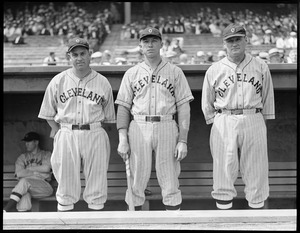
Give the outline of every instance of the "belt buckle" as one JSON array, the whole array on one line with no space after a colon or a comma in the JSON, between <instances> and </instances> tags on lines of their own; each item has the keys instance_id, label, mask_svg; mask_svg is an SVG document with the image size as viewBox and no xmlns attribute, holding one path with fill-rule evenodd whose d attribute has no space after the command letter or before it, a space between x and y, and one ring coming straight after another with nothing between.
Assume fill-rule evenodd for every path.
<instances>
[{"instance_id":1,"label":"belt buckle","mask_svg":"<svg viewBox=\"0 0 300 233\"><path fill-rule=\"evenodd\" d=\"M88 124L84 124L86 125L72 125L72 130L90 130L90 125Z\"/></svg>"},{"instance_id":2,"label":"belt buckle","mask_svg":"<svg viewBox=\"0 0 300 233\"><path fill-rule=\"evenodd\" d=\"M146 116L146 121L153 122L160 122L160 117L158 116Z\"/></svg>"}]
</instances>

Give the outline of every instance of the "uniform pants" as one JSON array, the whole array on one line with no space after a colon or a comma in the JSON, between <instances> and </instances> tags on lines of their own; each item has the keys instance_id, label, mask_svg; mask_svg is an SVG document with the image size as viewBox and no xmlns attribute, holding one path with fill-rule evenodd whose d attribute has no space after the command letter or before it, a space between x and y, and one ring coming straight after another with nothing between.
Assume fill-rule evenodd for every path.
<instances>
[{"instance_id":1,"label":"uniform pants","mask_svg":"<svg viewBox=\"0 0 300 233\"><path fill-rule=\"evenodd\" d=\"M265 201L269 195L268 168L267 139L266 125L261 113L244 115L234 115L220 114L218 113L215 117L213 125L211 129L210 146L213 159L213 186L212 197L217 200L223 200L225 201L232 200L237 194L234 184L238 176L238 170L240 169L241 174L245 187L244 191L246 196L246 200L250 203L256 204Z\"/></svg>"},{"instance_id":2,"label":"uniform pants","mask_svg":"<svg viewBox=\"0 0 300 233\"><path fill-rule=\"evenodd\" d=\"M80 174L81 166L82 164L85 181L85 188L83 192L83 199L87 202L90 209L98 210L103 208L107 198L107 173L110 154L110 145L108 136L105 130L100 126L91 130L73 130L63 127L55 134L53 153L51 159L53 173L58 183L56 198L58 202L58 211L72 210L74 208L74 204L79 201L81 193L81 181Z\"/></svg>"},{"instance_id":3,"label":"uniform pants","mask_svg":"<svg viewBox=\"0 0 300 233\"><path fill-rule=\"evenodd\" d=\"M47 197L52 195L53 191L53 189L51 185L46 181L41 179L33 178L21 178L17 184L12 191L10 198L15 200L17 203L16 207L18 211L27 211L31 209L32 208L31 199L32 198L42 198ZM21 198L19 196L12 194L15 193L20 194Z\"/></svg>"},{"instance_id":4,"label":"uniform pants","mask_svg":"<svg viewBox=\"0 0 300 233\"><path fill-rule=\"evenodd\" d=\"M145 195L144 191L151 176L152 154L154 151L156 175L162 192L163 201L163 205L174 206L181 204L182 200L178 177L180 173L180 163L175 159L174 154L178 138L178 128L175 120L159 122L149 122L132 120L130 124L129 129L129 140L131 152L130 158L131 180L134 206L139 206L144 204L145 200ZM125 200L127 204L129 203L128 198L128 192L127 190Z\"/></svg>"}]
</instances>

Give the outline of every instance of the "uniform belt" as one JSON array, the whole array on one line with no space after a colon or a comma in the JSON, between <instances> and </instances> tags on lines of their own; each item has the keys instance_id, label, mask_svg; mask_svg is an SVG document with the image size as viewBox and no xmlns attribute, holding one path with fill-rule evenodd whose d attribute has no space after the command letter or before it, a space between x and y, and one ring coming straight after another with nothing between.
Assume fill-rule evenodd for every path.
<instances>
[{"instance_id":1,"label":"uniform belt","mask_svg":"<svg viewBox=\"0 0 300 233\"><path fill-rule=\"evenodd\" d=\"M82 125L72 125L72 130L90 130L90 125L89 124L86 124Z\"/></svg>"},{"instance_id":2,"label":"uniform belt","mask_svg":"<svg viewBox=\"0 0 300 233\"><path fill-rule=\"evenodd\" d=\"M61 127L63 127L73 130L91 130L101 127L101 122L96 122L98 123L86 124L69 124L63 123L62 122Z\"/></svg>"},{"instance_id":3,"label":"uniform belt","mask_svg":"<svg viewBox=\"0 0 300 233\"><path fill-rule=\"evenodd\" d=\"M175 119L175 115L168 115L160 116L140 115L135 115L134 114L133 119L137 121L155 122L168 121L173 120Z\"/></svg>"},{"instance_id":4,"label":"uniform belt","mask_svg":"<svg viewBox=\"0 0 300 233\"><path fill-rule=\"evenodd\" d=\"M257 109L230 109L232 110L224 109L218 109L217 112L219 113L223 113L231 115L235 115L252 114L258 113L262 111L260 108L255 108Z\"/></svg>"}]
</instances>

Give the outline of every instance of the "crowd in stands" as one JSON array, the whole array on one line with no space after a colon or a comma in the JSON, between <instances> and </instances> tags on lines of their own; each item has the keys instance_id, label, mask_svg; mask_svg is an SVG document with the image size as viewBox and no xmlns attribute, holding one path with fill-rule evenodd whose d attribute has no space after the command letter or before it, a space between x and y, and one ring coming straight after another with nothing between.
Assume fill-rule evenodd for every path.
<instances>
[{"instance_id":1,"label":"crowd in stands","mask_svg":"<svg viewBox=\"0 0 300 233\"><path fill-rule=\"evenodd\" d=\"M248 9L237 11L225 12L220 8L212 9L208 7L199 8L198 14L189 16L179 15L177 17L167 16L160 16L156 18L146 18L140 21L136 21L127 25L123 25L120 34L120 40L134 39L138 39L140 31L149 26L158 28L164 36L164 46L161 51L162 56L173 63L180 64L206 64L214 62L220 59L224 55L224 51L219 51L218 55L211 52L196 51L194 55L188 55L184 50L184 36L192 34L198 35L203 34L207 34L216 37L221 37L223 29L230 23L240 23L249 31L250 44L254 46L265 45L269 45L283 52L279 52L282 56L282 62L287 63L296 62L293 54L297 53L297 9L290 9L289 14L280 14L268 11L263 14L259 14ZM55 5L57 3L50 2L39 5L34 5L32 8L24 7L24 11L20 10L13 13L11 9L5 9L4 14L4 42L16 42L24 43L24 37L32 35L59 35L64 37L63 44L70 38L74 36L82 37L88 40L95 39L100 45L108 34L110 33L112 24L117 23L121 23L119 14L113 2L111 2L110 10L106 8L102 11L98 10L97 13L93 13L77 5L73 2L68 2L64 5L59 7ZM127 55L133 53L137 54L136 61L142 60L142 55L137 47L130 50L124 51L121 57L112 58L112 52L107 50L102 52L97 49L93 51L98 53L92 57L94 64L134 64L127 61ZM269 63L274 61L269 51L254 51L253 54L255 54ZM183 34L181 36L170 39L166 34ZM289 54L284 51L291 51L291 59Z\"/></svg>"},{"instance_id":2,"label":"crowd in stands","mask_svg":"<svg viewBox=\"0 0 300 233\"><path fill-rule=\"evenodd\" d=\"M200 8L196 16L188 16L180 15L176 17L168 16L160 16L149 20L145 19L140 22L134 22L128 25L122 26L121 37L123 39L135 39L139 37L139 32L147 26L150 26L158 28L162 34L169 34L176 33L201 35L199 34L211 34L216 37L220 37L224 28L231 23L239 23L245 26L246 29L249 33L250 42L254 45L271 44L278 45L278 48L295 48L296 43L290 43L291 37L296 37L297 29L297 9L295 9L287 15L277 15L276 12L272 12L267 11L264 15L246 9L242 11L223 12L220 8L213 10L210 7Z\"/></svg>"},{"instance_id":3,"label":"crowd in stands","mask_svg":"<svg viewBox=\"0 0 300 233\"><path fill-rule=\"evenodd\" d=\"M115 20L114 16L109 9L105 9L94 14L79 6L72 2L67 2L62 6L54 5L57 4L52 2L46 3L42 4L35 4L31 10L28 6L23 8L25 10L14 11L10 8L4 9L4 42L14 42L17 37L21 37L25 38L32 35L48 35L52 36L56 35L63 36L65 39L64 43L70 38L74 36L82 37L88 40L94 39L98 40L99 45L105 39L106 35L110 33L111 27Z\"/></svg>"}]
</instances>

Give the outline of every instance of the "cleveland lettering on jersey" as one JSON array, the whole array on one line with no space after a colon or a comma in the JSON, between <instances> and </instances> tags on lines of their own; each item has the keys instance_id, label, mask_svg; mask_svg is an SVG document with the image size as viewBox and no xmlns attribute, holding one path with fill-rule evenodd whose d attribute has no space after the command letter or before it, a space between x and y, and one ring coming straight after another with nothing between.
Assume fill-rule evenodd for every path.
<instances>
[{"instance_id":1,"label":"cleveland lettering on jersey","mask_svg":"<svg viewBox=\"0 0 300 233\"><path fill-rule=\"evenodd\" d=\"M136 96L137 91L138 93L142 91L145 86L146 86L151 82L152 83L159 84L163 87L167 89L171 94L173 97L174 95L174 89L173 85L169 81L167 78L163 78L163 77L159 75L159 76L152 75L150 82L149 83L149 76L141 77L143 78L139 79L133 87L133 95Z\"/></svg>"},{"instance_id":2,"label":"cleveland lettering on jersey","mask_svg":"<svg viewBox=\"0 0 300 233\"><path fill-rule=\"evenodd\" d=\"M86 89L80 88L70 88L72 89L68 89L65 93L64 91L60 96L60 100L63 104L64 103L69 99L73 97L80 96L91 100L92 101L96 102L98 105L105 101L104 100L104 96L102 96L96 93L93 93L93 91L87 91Z\"/></svg>"},{"instance_id":3,"label":"cleveland lettering on jersey","mask_svg":"<svg viewBox=\"0 0 300 233\"><path fill-rule=\"evenodd\" d=\"M259 80L256 80L255 77L251 77L248 81L247 74L244 74L242 78L242 74L238 73L236 75L236 81L239 82L249 83L253 85L253 86L256 90L256 94L258 94L260 93L262 89L262 85ZM234 75L228 76L221 84L223 84L222 87L218 87L217 91L220 97L224 97L226 91L234 85L231 85L235 83L235 79Z\"/></svg>"},{"instance_id":4,"label":"cleveland lettering on jersey","mask_svg":"<svg viewBox=\"0 0 300 233\"><path fill-rule=\"evenodd\" d=\"M30 164L32 167L33 164L38 165L42 166L40 165L42 165L42 160L38 158L33 158L24 162L25 168L26 169Z\"/></svg>"}]
</instances>

